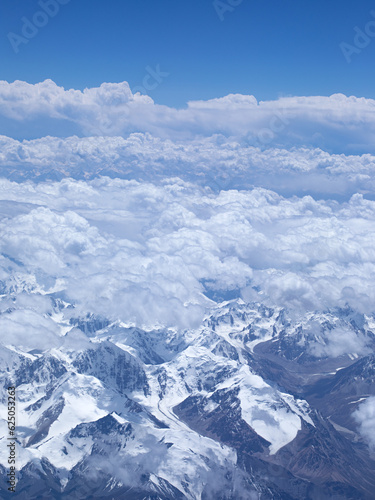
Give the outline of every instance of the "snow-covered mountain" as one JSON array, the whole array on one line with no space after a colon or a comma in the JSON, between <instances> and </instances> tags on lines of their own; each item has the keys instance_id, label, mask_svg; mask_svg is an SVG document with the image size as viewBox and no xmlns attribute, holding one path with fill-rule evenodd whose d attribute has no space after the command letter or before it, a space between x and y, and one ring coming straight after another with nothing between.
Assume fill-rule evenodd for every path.
<instances>
[{"instance_id":1,"label":"snow-covered mountain","mask_svg":"<svg viewBox=\"0 0 375 500\"><path fill-rule=\"evenodd\" d=\"M361 434L356 413L363 403L375 393L375 321L373 317L345 308L303 313L237 299L213 305L201 325L189 329L157 328L148 331L92 313L84 316L53 291L43 295L30 282L20 279L11 285L43 299L44 307L33 312L54 325L57 339L46 349L30 348L26 343L0 345L2 387L17 386L18 487L14 498L25 499L203 499L372 499L375 486L375 462ZM6 404L1 404L2 442L0 446L1 474L0 497L7 497ZM1 318L16 317L19 304L11 299L11 290L4 285L2 299L10 306L1 310ZM340 348L342 337L354 339L352 353Z\"/></svg>"}]
</instances>

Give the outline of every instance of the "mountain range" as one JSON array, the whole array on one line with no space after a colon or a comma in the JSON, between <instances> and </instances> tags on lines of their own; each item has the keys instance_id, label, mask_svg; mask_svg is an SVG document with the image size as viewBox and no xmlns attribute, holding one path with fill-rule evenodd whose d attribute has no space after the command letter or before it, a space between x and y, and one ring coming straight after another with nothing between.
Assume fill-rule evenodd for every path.
<instances>
[{"instance_id":1,"label":"mountain range","mask_svg":"<svg viewBox=\"0 0 375 500\"><path fill-rule=\"evenodd\" d=\"M237 298L214 304L198 328L168 328L142 329L92 313L82 316L56 293L49 293L50 311L38 313L54 321L61 334L61 343L45 350L2 344L0 358L3 387L16 385L17 413L17 493L12 496L18 499L179 499L200 500L275 499L375 499L375 459L361 431L358 415L363 404L375 394L375 316L365 315L347 307L323 311L298 312ZM0 498L7 497L7 448L2 444L0 459ZM356 340L350 353L340 349L340 335L352 335ZM6 434L6 393L3 393L2 415L3 441ZM1 312L2 317L14 313L17 304ZM12 292L4 286L1 290L4 298Z\"/></svg>"}]
</instances>

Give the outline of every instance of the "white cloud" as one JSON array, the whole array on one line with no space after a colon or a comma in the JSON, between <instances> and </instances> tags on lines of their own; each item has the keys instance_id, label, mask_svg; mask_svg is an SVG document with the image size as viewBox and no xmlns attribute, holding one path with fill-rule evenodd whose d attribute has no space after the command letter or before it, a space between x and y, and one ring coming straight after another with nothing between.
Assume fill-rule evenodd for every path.
<instances>
[{"instance_id":1,"label":"white cloud","mask_svg":"<svg viewBox=\"0 0 375 500\"><path fill-rule=\"evenodd\" d=\"M0 181L0 201L17 203L24 210L17 209L14 217L6 216L0 223L0 249L4 256L0 262L4 276L10 264L16 272L31 275L41 289L48 290L58 285L68 299L74 301L82 312L91 311L145 327L166 325L192 326L198 323L210 303L203 293L206 289L220 291L241 290L245 298L301 310L323 309L348 304L362 312L372 312L375 295L373 284L375 277L375 203L356 195L348 202L316 201L310 197L287 199L273 192L262 189L247 191L223 191L219 193L175 179L166 180L159 184L102 178L87 182L68 179L54 183L14 183L4 180ZM336 336L325 349L336 350L342 337Z\"/></svg>"},{"instance_id":2,"label":"white cloud","mask_svg":"<svg viewBox=\"0 0 375 500\"><path fill-rule=\"evenodd\" d=\"M375 166L375 155L350 156L330 154L319 149L295 148L290 150L273 148L262 150L237 141L218 136L187 141L174 141L154 137L149 134L135 133L126 138L116 137L79 138L73 137L64 139L48 137L30 141L18 141L0 135L0 175L19 181L27 179L39 180L64 178L68 176L85 179L105 175L124 178L154 180L166 177L177 176L189 181L209 186L215 190L232 188L248 189L256 185L267 188L288 196L310 194L314 196L335 198L350 197L353 193L375 194L375 186L373 173Z\"/></svg>"},{"instance_id":3,"label":"white cloud","mask_svg":"<svg viewBox=\"0 0 375 500\"><path fill-rule=\"evenodd\" d=\"M17 309L8 313L0 316L1 343L5 345L12 345L17 347L26 351L33 349L39 349L43 350L60 346L62 342L59 330L54 322L50 319L36 312L29 309Z\"/></svg>"},{"instance_id":4,"label":"white cloud","mask_svg":"<svg viewBox=\"0 0 375 500\"><path fill-rule=\"evenodd\" d=\"M155 104L148 96L132 93L127 83L103 83L100 87L83 90L66 90L49 80L34 85L19 81L9 83L4 81L0 82L0 132L7 134L16 124L21 127L18 133L24 137L41 137L56 129L62 135L128 136L132 132L150 133L157 137L174 140L207 137L217 134L245 139L252 145L267 146L271 144L278 146L312 146L344 152L374 152L375 124L374 114L375 100L335 94L329 97L318 96L306 97L282 97L274 101L257 101L254 96L233 94L208 101L192 101L183 110Z\"/></svg>"},{"instance_id":5,"label":"white cloud","mask_svg":"<svg viewBox=\"0 0 375 500\"><path fill-rule=\"evenodd\" d=\"M5 118L17 121L27 121L31 129L38 123L37 129L45 127L47 134L51 119L62 124L65 134L69 135L69 128L74 131L78 130L85 135L89 133L96 135L110 135L125 126L130 107L140 105L150 105L154 102L149 97L138 94L133 95L127 82L117 83L103 83L99 88L90 88L83 91L71 89L67 90L58 86L51 80L47 80L34 85L21 81L10 83L0 80L0 99L1 115ZM46 125L42 123L47 120Z\"/></svg>"},{"instance_id":6,"label":"white cloud","mask_svg":"<svg viewBox=\"0 0 375 500\"><path fill-rule=\"evenodd\" d=\"M371 349L369 346L369 339L360 333L356 332L353 329L338 327L322 335L321 332L319 341L313 342L309 349L312 354L317 357L320 358L327 356L336 358L344 355L348 353L354 353L358 355L365 355L371 353Z\"/></svg>"},{"instance_id":7,"label":"white cloud","mask_svg":"<svg viewBox=\"0 0 375 500\"><path fill-rule=\"evenodd\" d=\"M216 98L205 101L190 101L187 106L191 109L223 110L231 110L236 109L240 110L250 108L254 109L258 104L257 100L254 96L250 96L239 94L230 94L221 98Z\"/></svg>"},{"instance_id":8,"label":"white cloud","mask_svg":"<svg viewBox=\"0 0 375 500\"><path fill-rule=\"evenodd\" d=\"M369 444L371 448L375 451L375 397L369 397L365 402L361 403L357 410L352 414L359 425L360 432L365 439Z\"/></svg>"}]
</instances>

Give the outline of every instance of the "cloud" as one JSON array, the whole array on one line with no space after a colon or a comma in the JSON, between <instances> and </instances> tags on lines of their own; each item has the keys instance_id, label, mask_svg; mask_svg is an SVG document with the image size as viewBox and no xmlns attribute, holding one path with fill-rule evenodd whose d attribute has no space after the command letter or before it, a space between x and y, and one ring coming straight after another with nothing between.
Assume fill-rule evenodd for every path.
<instances>
[{"instance_id":1,"label":"cloud","mask_svg":"<svg viewBox=\"0 0 375 500\"><path fill-rule=\"evenodd\" d=\"M234 109L240 110L245 109L254 109L259 104L254 96L250 96L238 94L230 94L226 96L221 98L216 98L205 101L190 101L187 106L191 109L224 110L228 110L230 111Z\"/></svg>"},{"instance_id":2,"label":"cloud","mask_svg":"<svg viewBox=\"0 0 375 500\"><path fill-rule=\"evenodd\" d=\"M17 123L25 121L26 123L20 126L27 136L34 126L43 135L47 134L51 124L64 135L79 132L84 135L110 135L124 127L131 108L137 109L137 105L149 104L153 102L149 97L138 94L133 95L127 82L117 83L104 83L98 88L87 88L82 91L71 89L67 90L58 86L51 80L47 80L34 85L19 81L11 83L0 81L0 105L5 128L13 121Z\"/></svg>"},{"instance_id":3,"label":"cloud","mask_svg":"<svg viewBox=\"0 0 375 500\"><path fill-rule=\"evenodd\" d=\"M373 173L375 166L375 156L368 154L360 156L327 153L319 149L299 148L288 149L270 148L264 150L223 136L216 136L185 141L174 141L154 137L149 134L134 133L128 137L66 138L48 137L30 141L18 141L0 135L0 175L17 181L32 180L57 180L66 177L88 179L104 175L129 179L156 181L168 177L179 177L187 181L210 187L216 191L223 189L250 189L255 186L271 189L285 196L310 194L315 197L344 199L356 193L375 195L375 186Z\"/></svg>"},{"instance_id":4,"label":"cloud","mask_svg":"<svg viewBox=\"0 0 375 500\"><path fill-rule=\"evenodd\" d=\"M323 336L321 331L318 334L318 327L317 329L317 333L320 337L319 341L313 342L309 348L310 352L316 357L321 358L326 356L335 358L350 353L354 353L364 355L371 353L371 348L369 347L370 339L361 333L345 327L337 327L328 332L325 332Z\"/></svg>"},{"instance_id":5,"label":"cloud","mask_svg":"<svg viewBox=\"0 0 375 500\"><path fill-rule=\"evenodd\" d=\"M62 342L59 334L59 330L55 323L51 320L34 311L26 309L16 309L0 316L0 328L2 333L1 342L4 345L12 345L17 347L26 351L33 349L39 349L44 350L60 346Z\"/></svg>"},{"instance_id":6,"label":"cloud","mask_svg":"<svg viewBox=\"0 0 375 500\"><path fill-rule=\"evenodd\" d=\"M79 260L81 254L91 254L99 250L104 241L101 240L97 229L89 226L86 220L79 216L75 212L67 211L63 216L52 212L48 208L40 207L25 215L18 216L15 220L16 225L8 225L6 221L2 226L2 240L1 247L4 253L17 256L18 260L22 261L24 265L32 267L36 265L46 273L51 275L64 273L64 267L73 267Z\"/></svg>"},{"instance_id":7,"label":"cloud","mask_svg":"<svg viewBox=\"0 0 375 500\"><path fill-rule=\"evenodd\" d=\"M360 404L358 408L353 414L353 415L359 426L359 430L361 434L364 438L369 444L371 449L375 452L375 397L369 397L366 401Z\"/></svg>"},{"instance_id":8,"label":"cloud","mask_svg":"<svg viewBox=\"0 0 375 500\"><path fill-rule=\"evenodd\" d=\"M190 140L200 137L210 137L217 134L246 141L250 145L265 147L271 145L288 148L298 146L318 147L340 153L374 153L375 123L374 114L375 100L335 94L329 97L320 96L302 97L282 97L274 101L257 101L254 96L234 94L206 101L191 101L182 109L176 109L154 103L152 99L139 93L133 94L127 82L115 83L104 83L99 87L82 90L66 89L49 80L34 85L19 81L11 83L0 81L0 133L13 135L19 138L35 138L49 135L55 131L55 135L66 137L76 134L80 136L119 136L126 137L133 132L150 133L156 137L173 140Z\"/></svg>"},{"instance_id":9,"label":"cloud","mask_svg":"<svg viewBox=\"0 0 375 500\"><path fill-rule=\"evenodd\" d=\"M175 178L158 183L101 178L87 182L68 179L53 183L14 183L4 180L0 181L0 202L18 207L13 217L8 213L0 222L0 272L6 287L11 286L6 277L9 273L20 278L13 292L16 296L24 288L45 293L52 290L76 305L79 313L93 312L142 327L169 326L187 327L197 325L212 303L208 298L214 292L234 292L246 299L303 311L349 305L362 313L373 312L375 268L374 236L375 202L366 200L360 195L353 196L349 202L317 201L308 196L285 198L272 191L259 188L248 191L227 190L219 193ZM325 349L331 352L340 347L342 332L330 340Z\"/></svg>"},{"instance_id":10,"label":"cloud","mask_svg":"<svg viewBox=\"0 0 375 500\"><path fill-rule=\"evenodd\" d=\"M47 79L43 82L32 84L18 80L12 83L0 80L0 99L3 115L10 118L19 119L29 118L40 115L48 115L53 118L70 119L89 118L89 114L85 115L84 111L88 112L103 108L108 111L116 107L121 107L132 102L141 102L149 104L153 102L149 97L138 94L133 95L127 82L117 83L103 83L99 88L87 88L83 91L71 89L67 90L57 85L51 80Z\"/></svg>"}]
</instances>

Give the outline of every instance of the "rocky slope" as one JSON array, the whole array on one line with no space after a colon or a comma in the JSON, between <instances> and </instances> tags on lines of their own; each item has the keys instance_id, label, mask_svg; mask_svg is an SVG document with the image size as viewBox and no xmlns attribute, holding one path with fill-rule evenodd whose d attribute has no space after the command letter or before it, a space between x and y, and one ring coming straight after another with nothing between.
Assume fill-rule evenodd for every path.
<instances>
[{"instance_id":1,"label":"rocky slope","mask_svg":"<svg viewBox=\"0 0 375 500\"><path fill-rule=\"evenodd\" d=\"M81 499L86 498L133 499L372 499L375 486L375 463L352 414L369 396L374 395L374 319L346 308L297 315L280 308L273 309L257 303L246 303L239 299L221 303L211 310L200 327L186 331L157 329L145 331L92 314L84 317L76 316L74 307L52 293L48 297L51 309L44 313L60 330L60 344L46 350L30 350L9 345L1 345L0 356L3 388L14 384L17 388L18 486L14 499ZM0 497L6 498L6 407L2 404L1 472ZM342 353L336 344L337 332L353 335L361 341L361 352ZM1 315L14 314L14 308L7 308Z\"/></svg>"}]
</instances>

